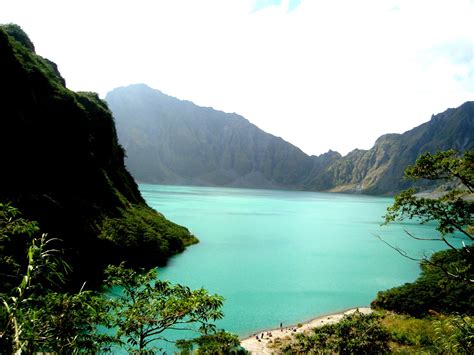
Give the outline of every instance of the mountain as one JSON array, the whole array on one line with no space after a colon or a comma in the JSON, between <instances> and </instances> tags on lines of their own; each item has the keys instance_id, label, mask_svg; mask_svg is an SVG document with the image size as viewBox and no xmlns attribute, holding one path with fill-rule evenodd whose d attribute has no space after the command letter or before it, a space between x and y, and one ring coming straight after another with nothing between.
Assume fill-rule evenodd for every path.
<instances>
[{"instance_id":1,"label":"mountain","mask_svg":"<svg viewBox=\"0 0 474 355\"><path fill-rule=\"evenodd\" d=\"M127 153L126 163L132 174L139 181L153 183L246 187L259 188L279 188L388 195L393 194L414 184L402 178L406 167L414 162L421 153L453 148L462 151L474 149L474 102L467 102L458 108L451 109L432 117L430 121L402 134L388 134L381 136L370 150L355 150L343 157L339 153L331 151L319 156L309 156L293 145L260 129L239 115L226 113L198 106L188 101L182 101L166 95L143 84L139 84L115 89L107 94L106 99L115 116L119 139ZM433 184L423 184L421 188L431 188Z\"/></svg>"},{"instance_id":2,"label":"mountain","mask_svg":"<svg viewBox=\"0 0 474 355\"><path fill-rule=\"evenodd\" d=\"M25 217L39 222L41 230L63 241L61 245L74 271L71 279L81 282L101 277L101 271L105 265L125 260L131 266L149 266L164 263L168 256L182 251L186 246L197 241L186 228L174 224L146 205L134 180L124 166L124 151L118 142L113 117L106 104L93 93L76 93L67 89L65 83L54 63L37 55L32 43L26 34L17 25L2 25L0 29L0 159L2 166L0 177L0 203L11 203L20 209Z\"/></svg>"},{"instance_id":3,"label":"mountain","mask_svg":"<svg viewBox=\"0 0 474 355\"><path fill-rule=\"evenodd\" d=\"M270 188L300 188L313 170L317 167L325 167L334 159L340 157L339 153L329 152L322 158L308 156L298 148L280 138L264 132L241 116L217 111L211 108L200 107L188 101L182 101L140 84L116 89L106 95L106 100L115 116L119 139L127 153L126 163L132 174L138 181L155 183Z\"/></svg>"},{"instance_id":4,"label":"mountain","mask_svg":"<svg viewBox=\"0 0 474 355\"><path fill-rule=\"evenodd\" d=\"M434 153L440 150L454 149L460 152L474 149L474 102L467 102L457 108L449 109L442 113L432 116L431 120L402 134L387 134L379 137L371 150L355 150L331 165L325 174L329 175L333 186L329 191L348 192L362 192L372 194L393 194L412 186L412 182L403 179L405 167L414 163L419 155L426 152ZM436 186L436 182L423 182L413 186L423 189L428 189Z\"/></svg>"}]
</instances>

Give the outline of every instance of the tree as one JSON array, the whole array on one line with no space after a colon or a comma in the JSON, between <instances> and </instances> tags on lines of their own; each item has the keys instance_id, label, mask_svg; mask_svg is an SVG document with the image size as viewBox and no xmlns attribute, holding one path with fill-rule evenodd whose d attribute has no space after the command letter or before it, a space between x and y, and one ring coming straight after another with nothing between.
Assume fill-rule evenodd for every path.
<instances>
[{"instance_id":1,"label":"tree","mask_svg":"<svg viewBox=\"0 0 474 355\"><path fill-rule=\"evenodd\" d=\"M205 289L191 290L185 286L171 284L167 281L157 280L155 269L142 273L121 266L109 266L106 271L106 284L118 291L115 295L113 300L114 304L112 314L112 326L117 327L117 336L120 341L129 345L129 350L133 352L137 351L140 353L150 350L149 345L160 340L165 341L170 341L163 336L163 332L169 329L174 330L194 330L206 335L215 331L215 326L212 322L223 317L221 309L223 302L223 298L217 295L210 295Z\"/></svg>"},{"instance_id":2,"label":"tree","mask_svg":"<svg viewBox=\"0 0 474 355\"><path fill-rule=\"evenodd\" d=\"M380 308L404 314L408 314L415 317L422 317L430 315L432 310L445 314L474 314L474 284L470 283L458 278L447 277L446 271L452 274L458 273L465 274L470 266L462 256L462 254L449 249L438 252L432 255L428 262L421 261L420 265L421 269L421 274L415 281L383 291L378 292L376 298L371 304L371 308ZM474 253L473 246L464 248Z\"/></svg>"},{"instance_id":3,"label":"tree","mask_svg":"<svg viewBox=\"0 0 474 355\"><path fill-rule=\"evenodd\" d=\"M178 340L176 344L181 354L189 354L193 353L202 354L248 354L248 352L240 346L240 342L237 335L223 331L219 331L212 334L205 334L197 338L189 340ZM194 350L194 345L198 346L196 350Z\"/></svg>"},{"instance_id":4,"label":"tree","mask_svg":"<svg viewBox=\"0 0 474 355\"><path fill-rule=\"evenodd\" d=\"M473 198L474 186L474 152L466 151L462 157L454 150L449 150L434 154L426 153L420 156L414 165L407 168L405 172L406 177L415 181L422 179L435 180L442 180L455 188L443 193L439 193L437 197L424 197L417 195L414 189L404 191L395 197L395 203L389 207L385 216L385 224L406 219L419 219L420 223L435 222L439 234L438 238L427 238L416 236L407 231L407 235L418 240L439 240L456 253L467 263L468 267L458 270L449 270L429 258L417 259L410 256L404 251L387 243L405 257L415 260L424 262L440 268L451 278L459 279L474 284L473 269L473 262L474 256L471 248L465 247L474 241L474 202ZM462 247L458 247L453 242L454 238L461 239Z\"/></svg>"},{"instance_id":5,"label":"tree","mask_svg":"<svg viewBox=\"0 0 474 355\"><path fill-rule=\"evenodd\" d=\"M437 335L436 344L441 352L449 354L474 354L474 319L468 316L455 316L447 317L439 315L437 320L433 322L436 335Z\"/></svg>"},{"instance_id":6,"label":"tree","mask_svg":"<svg viewBox=\"0 0 474 355\"><path fill-rule=\"evenodd\" d=\"M25 258L26 252L33 237L38 234L39 230L37 223L29 221L21 217L20 211L9 204L0 203L0 294L7 293L21 282L22 269L26 267L27 258Z\"/></svg>"},{"instance_id":7,"label":"tree","mask_svg":"<svg viewBox=\"0 0 474 355\"><path fill-rule=\"evenodd\" d=\"M29 327L27 314L32 301L47 288L49 284L54 284L63 280L63 265L60 260L56 258L57 250L49 246L56 240L47 238L47 234L43 234L39 237L35 235L40 231L36 223L23 219L19 211L9 204L0 204L0 267L2 271L2 278L7 281L0 291L1 311L1 326L0 337L2 348L8 343L14 353L20 352L28 346L30 335L27 331Z\"/></svg>"},{"instance_id":8,"label":"tree","mask_svg":"<svg viewBox=\"0 0 474 355\"><path fill-rule=\"evenodd\" d=\"M25 220L17 209L9 204L0 204L0 265L2 285L0 292L0 353L40 352L73 353L81 350L92 351L99 351L104 343L110 343L111 338L97 333L97 325L106 323L108 306L106 301L95 292L82 290L76 294L68 294L55 291L60 289L65 277L68 267L61 258L60 250L51 246L58 240L48 238L45 233L38 237L39 229L37 223Z\"/></svg>"},{"instance_id":9,"label":"tree","mask_svg":"<svg viewBox=\"0 0 474 355\"><path fill-rule=\"evenodd\" d=\"M379 321L381 317L374 313L366 315L356 312L354 314L347 315L339 322L312 329L312 333L308 335L303 333L297 334L294 341L283 348L283 352L289 354L300 353L345 354L383 354L389 352L389 345L390 335L387 330L382 327Z\"/></svg>"},{"instance_id":10,"label":"tree","mask_svg":"<svg viewBox=\"0 0 474 355\"><path fill-rule=\"evenodd\" d=\"M29 322L29 330L30 342L28 352L51 352L60 354L86 352L101 352L116 342L114 337L99 331L98 326L108 326L110 318L109 314L110 304L103 296L93 291L81 290L80 292L71 294L55 292L51 292L37 299L27 311L26 316Z\"/></svg>"},{"instance_id":11,"label":"tree","mask_svg":"<svg viewBox=\"0 0 474 355\"><path fill-rule=\"evenodd\" d=\"M237 336L223 332L215 332L215 326L212 322L223 317L222 309L223 297L209 294L205 289L192 290L182 285L172 285L167 281L156 280L156 271L139 272L119 266L108 266L106 283L120 293L111 299L93 291L80 289L78 293L65 293L62 289L63 282L69 269L61 257L61 249L51 247L57 240L48 238L46 234L40 235L37 223L23 219L19 211L9 204L0 204L0 282L0 353L43 352L63 353L98 352L105 350L114 344L129 346L131 351L149 351L152 342L165 339L161 334L168 329L193 329L204 335L200 338L192 340L202 349L219 349L230 348L239 344ZM99 326L117 330L117 335L109 335L99 331Z\"/></svg>"}]
</instances>

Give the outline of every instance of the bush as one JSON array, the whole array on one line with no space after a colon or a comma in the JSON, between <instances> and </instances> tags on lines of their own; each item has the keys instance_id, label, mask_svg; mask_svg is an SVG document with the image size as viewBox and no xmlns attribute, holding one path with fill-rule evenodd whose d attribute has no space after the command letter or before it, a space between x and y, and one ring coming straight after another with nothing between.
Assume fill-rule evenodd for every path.
<instances>
[{"instance_id":1,"label":"bush","mask_svg":"<svg viewBox=\"0 0 474 355\"><path fill-rule=\"evenodd\" d=\"M431 257L430 262L421 262L422 273L415 282L407 284L384 291L378 293L376 299L372 302L371 307L376 308L390 310L399 313L408 314L417 317L428 316L431 310L441 313L454 314L452 313L473 314L474 310L474 284L465 281L447 277L445 271L453 270L466 270L468 274L472 275L472 265L463 254L470 254L474 253L474 247L470 246L457 251L455 250L448 250L437 252Z\"/></svg>"},{"instance_id":2,"label":"bush","mask_svg":"<svg viewBox=\"0 0 474 355\"><path fill-rule=\"evenodd\" d=\"M436 335L436 344L440 352L457 354L458 353L474 354L474 320L468 316L455 316L447 317L439 315L437 320L433 322L434 328Z\"/></svg>"},{"instance_id":3,"label":"bush","mask_svg":"<svg viewBox=\"0 0 474 355\"><path fill-rule=\"evenodd\" d=\"M356 312L350 315L346 315L339 323L326 325L313 329L313 334L309 335L301 333L295 336L296 340L283 348L284 353L328 353L350 354L359 353L381 354L389 352L389 345L390 335L386 329L381 326L379 320L381 316L374 314L364 315L358 312Z\"/></svg>"},{"instance_id":4,"label":"bush","mask_svg":"<svg viewBox=\"0 0 474 355\"><path fill-rule=\"evenodd\" d=\"M133 206L126 209L120 210L121 215L115 218L105 218L100 229L101 233L100 238L112 242L116 249L115 253L118 261L126 260L133 265L140 265L143 259L157 263L166 259L167 256L177 253L182 252L186 246L197 242L197 239L184 227L178 225L166 219L160 214L148 207L144 206Z\"/></svg>"}]
</instances>

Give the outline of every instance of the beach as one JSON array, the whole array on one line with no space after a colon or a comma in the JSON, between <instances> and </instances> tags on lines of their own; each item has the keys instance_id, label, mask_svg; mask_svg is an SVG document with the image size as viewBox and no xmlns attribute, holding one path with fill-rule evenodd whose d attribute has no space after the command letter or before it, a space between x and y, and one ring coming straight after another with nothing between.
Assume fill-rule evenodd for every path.
<instances>
[{"instance_id":1,"label":"beach","mask_svg":"<svg viewBox=\"0 0 474 355\"><path fill-rule=\"evenodd\" d=\"M338 322L346 315L353 313L358 309L360 313L367 314L372 312L371 308L364 307L359 308L354 308L342 312L321 316L304 323L299 327L295 325L291 326L284 326L281 328L278 327L262 331L242 340L241 341L241 346L251 353L256 355L265 354L276 354L277 351L266 346L270 343L271 345L277 337L281 339L299 333L306 332L313 328L322 326L326 324L333 324Z\"/></svg>"}]
</instances>

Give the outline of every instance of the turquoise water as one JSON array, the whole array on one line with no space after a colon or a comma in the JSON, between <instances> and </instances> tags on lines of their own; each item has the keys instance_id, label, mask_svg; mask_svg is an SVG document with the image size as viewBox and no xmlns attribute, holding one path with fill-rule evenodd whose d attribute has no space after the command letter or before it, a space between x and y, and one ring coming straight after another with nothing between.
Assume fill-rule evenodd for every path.
<instances>
[{"instance_id":1,"label":"turquoise water","mask_svg":"<svg viewBox=\"0 0 474 355\"><path fill-rule=\"evenodd\" d=\"M419 236L436 236L433 226L420 226L416 224L381 226L386 208L393 199L367 196L305 192L181 186L139 185L146 202L170 219L189 228L200 240L199 244L190 247L183 253L172 258L167 266L158 270L160 278L197 288L201 287L225 297L224 318L218 326L244 337L259 330L277 327L281 322L286 325L298 323L319 315L357 306L366 306L375 298L377 291L415 280L419 273L418 264L402 257L375 237L377 235L417 256L428 255L444 246L438 242L415 241L404 234L404 228Z\"/></svg>"}]
</instances>

